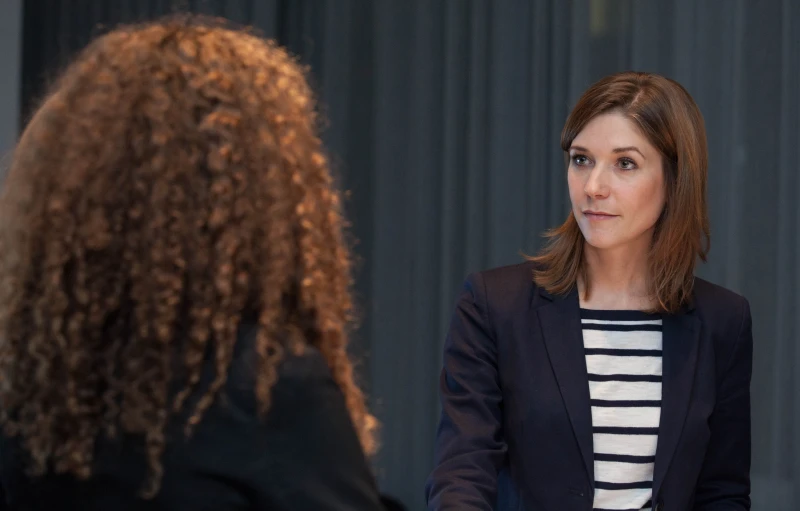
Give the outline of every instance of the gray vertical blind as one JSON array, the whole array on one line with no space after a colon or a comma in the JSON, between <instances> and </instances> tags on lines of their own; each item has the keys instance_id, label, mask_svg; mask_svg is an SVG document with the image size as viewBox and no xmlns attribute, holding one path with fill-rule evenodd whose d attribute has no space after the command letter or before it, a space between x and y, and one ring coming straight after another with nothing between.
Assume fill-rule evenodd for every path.
<instances>
[{"instance_id":1,"label":"gray vertical blind","mask_svg":"<svg viewBox=\"0 0 800 511\"><path fill-rule=\"evenodd\" d=\"M5 0L0 18L0 47L3 51L0 55L0 69L4 70L0 78L0 178L3 174L3 168L7 159L7 154L13 147L18 131L18 115L20 100L19 94L20 88L22 32L22 0Z\"/></svg>"}]
</instances>

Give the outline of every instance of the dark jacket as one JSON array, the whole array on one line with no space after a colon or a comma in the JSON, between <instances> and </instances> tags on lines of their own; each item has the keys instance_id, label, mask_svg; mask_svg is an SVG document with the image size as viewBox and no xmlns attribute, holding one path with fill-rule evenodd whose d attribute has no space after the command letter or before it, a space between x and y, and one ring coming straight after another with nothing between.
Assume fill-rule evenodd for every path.
<instances>
[{"instance_id":1,"label":"dark jacket","mask_svg":"<svg viewBox=\"0 0 800 511\"><path fill-rule=\"evenodd\" d=\"M555 297L532 283L532 262L470 275L459 298L445 345L440 385L442 413L436 441L435 467L426 485L430 510L470 510L591 511L594 488L592 416L577 292ZM663 319L663 357L662 410L654 472L653 501L655 511L729 511L750 509L750 384L752 364L752 334L749 304L744 298L701 279L696 279L692 305Z\"/></svg>"},{"instance_id":2,"label":"dark jacket","mask_svg":"<svg viewBox=\"0 0 800 511\"><path fill-rule=\"evenodd\" d=\"M379 495L340 391L319 352L310 348L304 357L287 356L280 368L278 381L273 388L271 408L265 420L258 420L253 389L252 344L256 328L245 328L241 333L229 379L220 398L206 413L190 439L183 438L181 422L172 427L163 460L164 476L161 490L153 500L147 502L138 497L147 470L142 441L128 437L117 441L103 440L98 443L94 474L87 482L78 482L70 476L47 475L38 479L24 476L24 455L15 441L1 440L0 479L6 495L6 510L60 510L103 511L148 510L192 511L265 510L380 510ZM201 388L212 380L211 363L203 377Z\"/></svg>"}]
</instances>

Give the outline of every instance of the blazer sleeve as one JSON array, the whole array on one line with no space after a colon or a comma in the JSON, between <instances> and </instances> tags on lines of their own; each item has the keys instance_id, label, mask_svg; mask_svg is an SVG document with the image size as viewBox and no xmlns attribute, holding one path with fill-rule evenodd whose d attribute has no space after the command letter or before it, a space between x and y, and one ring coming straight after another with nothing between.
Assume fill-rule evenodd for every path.
<instances>
[{"instance_id":1,"label":"blazer sleeve","mask_svg":"<svg viewBox=\"0 0 800 511\"><path fill-rule=\"evenodd\" d=\"M434 467L426 486L428 509L433 510L456 510L461 511L495 509L498 472L508 456L502 430L502 397L498 374L497 347L489 318L484 280L480 274L473 274L467 278L455 309L445 343L439 389L442 409L435 445Z\"/></svg>"},{"instance_id":2,"label":"blazer sleeve","mask_svg":"<svg viewBox=\"0 0 800 511\"><path fill-rule=\"evenodd\" d=\"M751 417L750 389L753 345L751 316L748 302L743 298L740 329L728 365L718 391L716 406L709 420L710 438L704 462L696 488L694 511L737 511L750 510Z\"/></svg>"}]
</instances>

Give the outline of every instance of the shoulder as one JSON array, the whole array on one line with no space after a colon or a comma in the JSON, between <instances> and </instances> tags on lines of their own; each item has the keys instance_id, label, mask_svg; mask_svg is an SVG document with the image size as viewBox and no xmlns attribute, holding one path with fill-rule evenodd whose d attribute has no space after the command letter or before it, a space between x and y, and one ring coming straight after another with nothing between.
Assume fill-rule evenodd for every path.
<instances>
[{"instance_id":1,"label":"shoulder","mask_svg":"<svg viewBox=\"0 0 800 511\"><path fill-rule=\"evenodd\" d=\"M701 322L703 329L713 342L717 360L720 367L729 367L736 365L736 361L744 361L749 364L752 357L753 342L752 333L752 321L749 303L746 298L730 290L702 279L696 278L694 292L694 303L695 311Z\"/></svg>"},{"instance_id":2,"label":"shoulder","mask_svg":"<svg viewBox=\"0 0 800 511\"><path fill-rule=\"evenodd\" d=\"M741 295L731 290L698 277L695 277L694 290L695 300L697 300L697 306L707 306L715 303L725 307L741 305L746 299Z\"/></svg>"},{"instance_id":3,"label":"shoulder","mask_svg":"<svg viewBox=\"0 0 800 511\"><path fill-rule=\"evenodd\" d=\"M470 293L474 301L494 314L516 310L520 307L528 307L537 288L533 280L534 263L529 262L522 263L494 268L474 273L468 276L465 283L465 292Z\"/></svg>"},{"instance_id":4,"label":"shoulder","mask_svg":"<svg viewBox=\"0 0 800 511\"><path fill-rule=\"evenodd\" d=\"M328 363L320 350L307 344L301 353L285 351L276 367L276 379L270 390L269 407L265 416L258 414L254 388L258 368L255 341L259 326L247 324L240 328L235 354L224 393L203 418L185 451L201 466L196 470L227 470L226 476L252 492L255 502L294 502L286 508L321 509L330 506L343 509L378 509L378 495L343 393L335 381Z\"/></svg>"},{"instance_id":5,"label":"shoulder","mask_svg":"<svg viewBox=\"0 0 800 511\"><path fill-rule=\"evenodd\" d=\"M473 284L483 286L483 291L487 293L513 295L521 293L524 294L530 294L534 290L536 286L533 281L533 277L534 263L530 262L515 264L493 268L472 274L467 278L467 282L472 282Z\"/></svg>"},{"instance_id":6,"label":"shoulder","mask_svg":"<svg viewBox=\"0 0 800 511\"><path fill-rule=\"evenodd\" d=\"M491 286L493 289L509 291L520 290L530 291L533 281L533 273L535 266L533 262L526 261L521 263L488 269L477 273L485 281L487 286Z\"/></svg>"},{"instance_id":7,"label":"shoulder","mask_svg":"<svg viewBox=\"0 0 800 511\"><path fill-rule=\"evenodd\" d=\"M700 278L695 278L694 293L694 306L705 326L717 329L734 328L738 330L745 321L749 320L750 312L749 303L745 297L728 289Z\"/></svg>"}]
</instances>

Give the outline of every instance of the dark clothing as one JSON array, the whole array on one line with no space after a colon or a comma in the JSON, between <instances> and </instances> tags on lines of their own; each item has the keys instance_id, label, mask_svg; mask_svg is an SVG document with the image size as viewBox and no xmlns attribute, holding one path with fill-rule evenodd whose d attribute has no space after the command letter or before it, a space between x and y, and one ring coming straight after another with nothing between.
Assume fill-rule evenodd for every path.
<instances>
[{"instance_id":1,"label":"dark clothing","mask_svg":"<svg viewBox=\"0 0 800 511\"><path fill-rule=\"evenodd\" d=\"M0 443L2 454L0 473L8 510L70 510L93 511L158 510L332 510L381 510L378 493L341 393L320 353L310 347L304 356L286 356L280 367L278 381L273 388L271 406L265 420L258 419L254 394L252 347L255 327L242 329L229 379L217 402L209 409L189 440L182 435L184 421L177 421L172 428L163 460L164 474L161 490L154 499L147 501L138 497L147 471L142 439L102 440L98 444L94 474L88 481L76 481L72 476L52 475L30 479L23 474L23 454L15 441L4 439ZM214 375L209 362L200 387L208 385Z\"/></svg>"},{"instance_id":2,"label":"dark clothing","mask_svg":"<svg viewBox=\"0 0 800 511\"><path fill-rule=\"evenodd\" d=\"M436 443L435 467L427 483L428 506L430 510L591 511L595 491L592 412L577 292L555 297L532 283L532 262L470 275L456 306L445 346L440 384L442 412ZM696 279L693 303L676 314L663 315L663 395L653 482L653 509L659 511L733 511L750 509L750 387L753 343L749 305L744 298L701 279Z\"/></svg>"}]
</instances>

